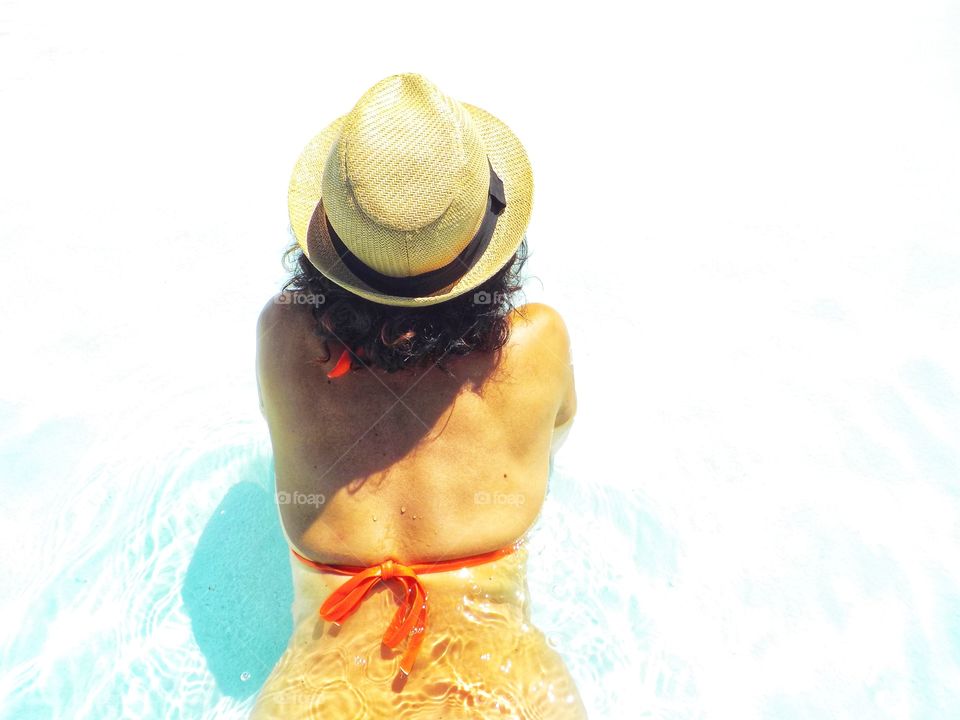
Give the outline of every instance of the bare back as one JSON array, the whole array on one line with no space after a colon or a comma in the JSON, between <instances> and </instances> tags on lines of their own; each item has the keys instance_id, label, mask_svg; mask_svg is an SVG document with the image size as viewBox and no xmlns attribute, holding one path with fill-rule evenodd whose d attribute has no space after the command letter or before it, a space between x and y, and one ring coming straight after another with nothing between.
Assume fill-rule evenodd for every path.
<instances>
[{"instance_id":1,"label":"bare back","mask_svg":"<svg viewBox=\"0 0 960 720\"><path fill-rule=\"evenodd\" d=\"M292 544L303 554L323 562L368 565L389 557L410 561L466 556L501 547L521 536L537 518L546 490L550 447L555 427L571 418L576 406L568 339L561 319L548 305L530 304L512 314L510 340L501 352L443 358L449 375L437 366L390 374L372 367L329 381L326 376L344 346L330 342L331 358L321 366L310 362L325 355L322 341L313 334L313 319L306 305L270 303L261 317L257 372L275 454L277 488L284 528Z\"/></svg>"}]
</instances>

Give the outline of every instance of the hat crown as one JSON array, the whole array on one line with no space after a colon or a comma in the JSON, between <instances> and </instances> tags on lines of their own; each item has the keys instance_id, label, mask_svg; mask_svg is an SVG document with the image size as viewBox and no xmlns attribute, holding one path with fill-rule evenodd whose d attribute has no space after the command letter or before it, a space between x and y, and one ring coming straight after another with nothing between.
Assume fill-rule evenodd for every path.
<instances>
[{"instance_id":1,"label":"hat crown","mask_svg":"<svg viewBox=\"0 0 960 720\"><path fill-rule=\"evenodd\" d=\"M421 75L409 73L387 77L366 91L345 119L340 135L330 152L323 175L323 198L328 218L345 245L365 263L383 274L400 277L415 275L442 267L458 255L473 237L485 213L490 171L483 143L468 110Z\"/></svg>"},{"instance_id":2,"label":"hat crown","mask_svg":"<svg viewBox=\"0 0 960 720\"><path fill-rule=\"evenodd\" d=\"M414 231L438 219L456 198L467 168L467 135L474 134L469 117L457 103L420 75L399 75L379 83L365 93L348 117L341 138L342 165L344 177L358 206L366 215L379 224L398 231Z\"/></svg>"}]
</instances>

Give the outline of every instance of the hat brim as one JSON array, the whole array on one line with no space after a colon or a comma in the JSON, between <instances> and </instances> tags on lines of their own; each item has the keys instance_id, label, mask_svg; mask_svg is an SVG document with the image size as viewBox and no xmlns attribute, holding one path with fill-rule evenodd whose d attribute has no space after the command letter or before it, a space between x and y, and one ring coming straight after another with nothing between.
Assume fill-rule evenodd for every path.
<instances>
[{"instance_id":1,"label":"hat brim","mask_svg":"<svg viewBox=\"0 0 960 720\"><path fill-rule=\"evenodd\" d=\"M337 118L313 138L303 150L296 163L289 183L288 206L291 227L299 245L309 260L321 273L340 286L366 299L383 304L412 307L436 304L454 298L475 288L503 268L520 246L532 211L533 191L532 169L521 142L504 123L481 108L465 103L460 103L469 113L481 137L491 163L504 185L506 208L498 218L496 228L485 250L473 263L466 273L453 283L431 294L420 297L404 297L381 292L369 286L352 273L341 260L326 233L320 230L322 223L310 223L320 200L324 168L330 151L339 135L346 116Z\"/></svg>"}]
</instances>

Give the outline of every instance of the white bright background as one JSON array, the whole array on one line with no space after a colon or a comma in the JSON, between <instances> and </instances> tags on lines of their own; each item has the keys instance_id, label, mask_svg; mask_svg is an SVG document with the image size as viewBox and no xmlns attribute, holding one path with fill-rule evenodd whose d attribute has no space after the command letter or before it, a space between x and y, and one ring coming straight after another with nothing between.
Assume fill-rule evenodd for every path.
<instances>
[{"instance_id":1,"label":"white bright background","mask_svg":"<svg viewBox=\"0 0 960 720\"><path fill-rule=\"evenodd\" d=\"M665 528L678 550L668 575L636 588L663 652L682 660L696 688L682 715L712 718L945 718L960 715L960 344L960 6L946 2L664 3L157 3L2 0L0 12L0 282L3 341L0 404L4 448L55 420L73 423L58 452L29 465L4 461L0 566L4 628L11 633L18 621L20 592L40 577L52 534L64 549L83 526L51 527L49 505L83 469L71 459L121 450L133 468L157 451L157 439L195 442L231 432L215 418L248 416L254 397L252 322L282 276L286 180L302 144L381 78L397 72L421 72L449 93L501 116L526 144L536 176L528 299L552 303L565 314L573 340L581 412L558 462L576 484L616 487ZM654 711L659 689L639 649L636 715ZM612 544L607 561L629 563L639 556ZM197 406L207 396L208 416L184 418L177 408Z\"/></svg>"}]
</instances>

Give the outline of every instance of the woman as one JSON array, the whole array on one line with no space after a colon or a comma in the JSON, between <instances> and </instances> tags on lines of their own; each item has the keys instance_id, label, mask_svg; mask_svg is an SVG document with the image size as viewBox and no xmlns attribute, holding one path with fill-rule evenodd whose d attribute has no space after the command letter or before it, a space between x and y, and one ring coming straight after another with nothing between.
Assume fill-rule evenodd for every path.
<instances>
[{"instance_id":1,"label":"woman","mask_svg":"<svg viewBox=\"0 0 960 720\"><path fill-rule=\"evenodd\" d=\"M279 511L292 552L295 592L293 637L258 698L253 716L260 718L584 718L586 712L562 660L530 623L523 539L538 516L545 495L551 455L571 425L576 404L568 335L561 317L545 304L511 305L526 254L525 232L532 204L533 181L526 154L511 130L487 112L449 97L420 75L408 74L387 77L365 93L350 113L334 121L309 143L296 164L288 192L295 273L283 292L265 305L258 323L257 379L274 449Z\"/></svg>"}]
</instances>

